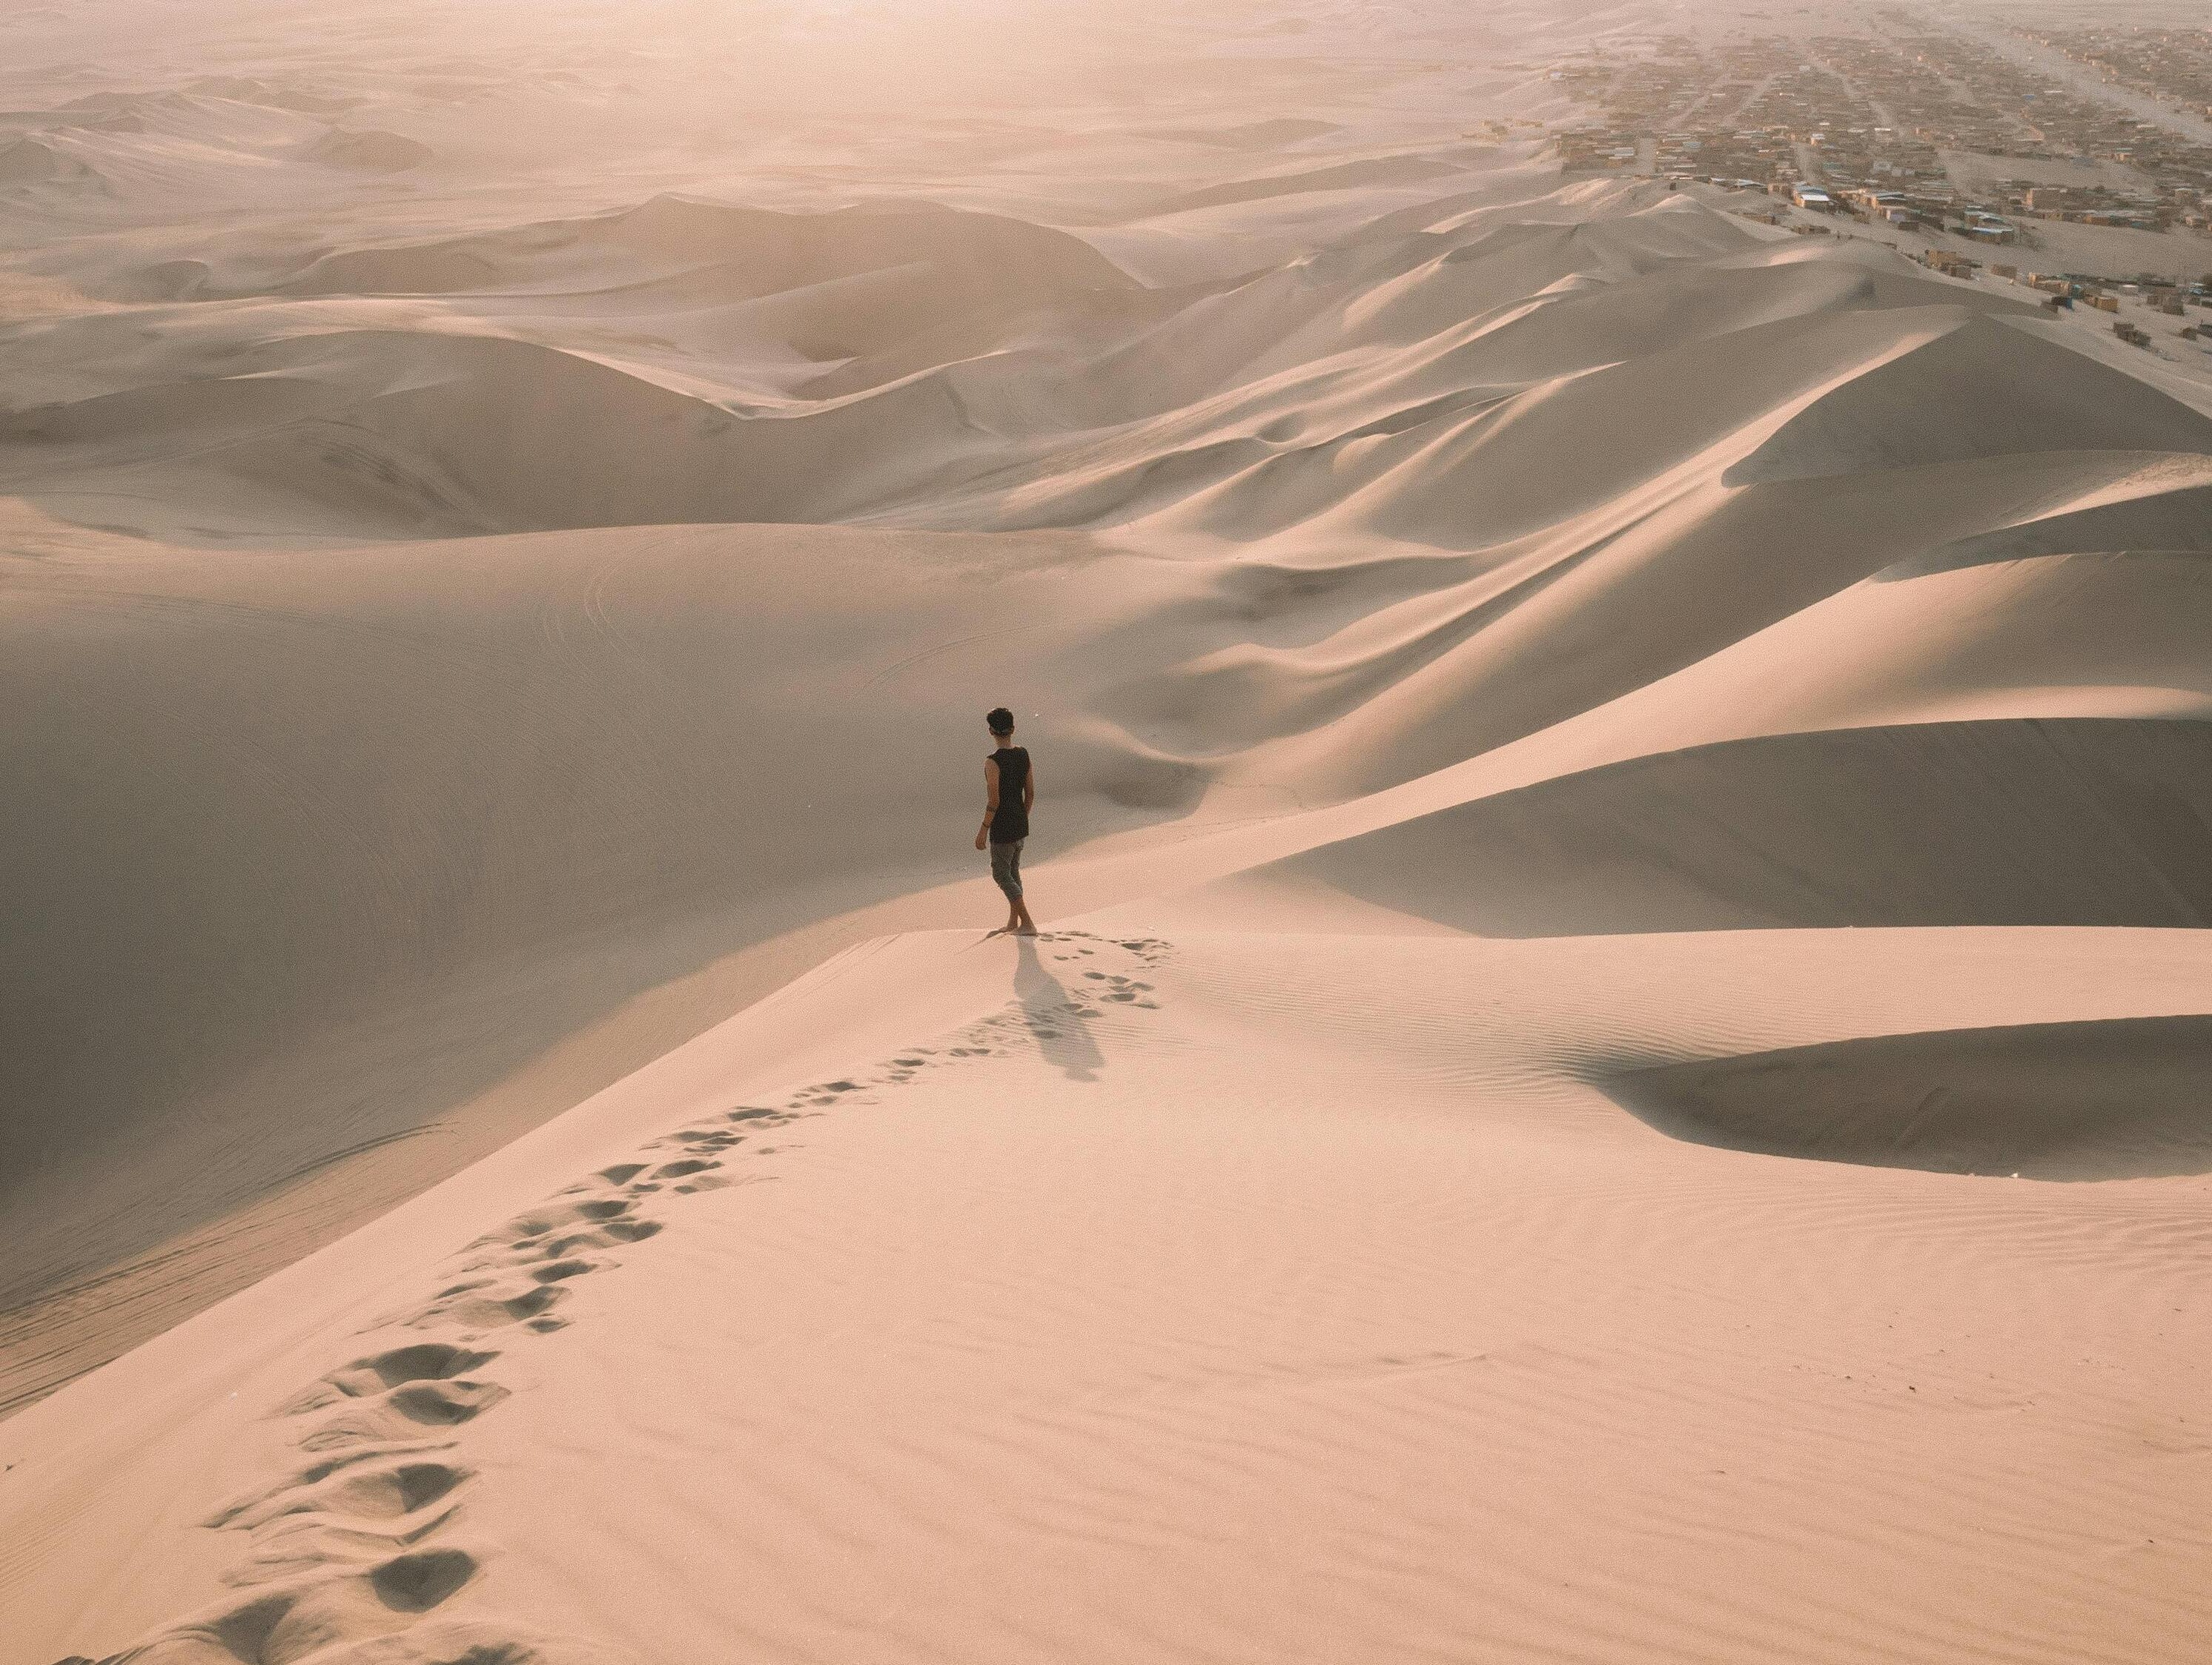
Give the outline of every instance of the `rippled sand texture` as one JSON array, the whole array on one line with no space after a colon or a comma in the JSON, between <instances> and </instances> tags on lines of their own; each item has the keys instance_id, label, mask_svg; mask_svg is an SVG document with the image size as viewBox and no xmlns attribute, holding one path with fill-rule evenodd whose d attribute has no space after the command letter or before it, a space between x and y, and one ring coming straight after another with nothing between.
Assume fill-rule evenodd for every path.
<instances>
[{"instance_id":1,"label":"rippled sand texture","mask_svg":"<svg viewBox=\"0 0 2212 1665\"><path fill-rule=\"evenodd\" d=\"M0 17L0 1665L524 1665L525 1661L2197 1661L2212 1612L2202 1266L2212 1147L2212 384L1983 284L1937 278L1879 246L1754 226L1714 191L1558 172L1556 63L1729 20L1656 11L1213 10L191 7L78 0ZM1039 760L1035 944L977 940L1003 909L971 849L984 708L1008 703Z\"/></svg>"}]
</instances>

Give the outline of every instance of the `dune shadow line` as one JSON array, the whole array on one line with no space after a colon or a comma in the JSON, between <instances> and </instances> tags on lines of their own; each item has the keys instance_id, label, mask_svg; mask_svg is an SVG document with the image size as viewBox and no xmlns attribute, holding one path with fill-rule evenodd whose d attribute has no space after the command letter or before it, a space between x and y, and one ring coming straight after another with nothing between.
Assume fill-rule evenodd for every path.
<instances>
[{"instance_id":1,"label":"dune shadow line","mask_svg":"<svg viewBox=\"0 0 2212 1665\"><path fill-rule=\"evenodd\" d=\"M1616 1103L1657 1130L1686 1141L1765 1154L1943 1172L2073 1181L2183 1176L2212 1172L2212 1014L2020 1025L1885 1036L1641 1069L1614 1077L1605 1088Z\"/></svg>"}]
</instances>

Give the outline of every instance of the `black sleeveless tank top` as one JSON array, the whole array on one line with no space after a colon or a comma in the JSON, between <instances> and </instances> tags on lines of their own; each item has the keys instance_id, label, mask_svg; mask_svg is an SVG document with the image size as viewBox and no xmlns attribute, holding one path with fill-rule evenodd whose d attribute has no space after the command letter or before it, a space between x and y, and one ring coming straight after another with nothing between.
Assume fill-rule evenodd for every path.
<instances>
[{"instance_id":1,"label":"black sleeveless tank top","mask_svg":"<svg viewBox=\"0 0 2212 1665\"><path fill-rule=\"evenodd\" d=\"M990 755L999 768L999 805L992 822L989 842L997 844L1012 843L1029 836L1029 815L1024 805L1024 792L1030 775L1030 758L1025 749L1018 747L998 748Z\"/></svg>"}]
</instances>

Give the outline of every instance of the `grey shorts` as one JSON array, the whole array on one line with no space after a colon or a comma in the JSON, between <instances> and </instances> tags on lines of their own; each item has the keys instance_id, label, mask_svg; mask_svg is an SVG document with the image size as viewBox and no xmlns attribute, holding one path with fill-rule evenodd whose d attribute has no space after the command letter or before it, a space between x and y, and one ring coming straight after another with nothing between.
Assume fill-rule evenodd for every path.
<instances>
[{"instance_id":1,"label":"grey shorts","mask_svg":"<svg viewBox=\"0 0 2212 1665\"><path fill-rule=\"evenodd\" d=\"M1017 840L1010 842L992 842L989 847L993 878L1011 902L1019 902L1024 896L1019 868L1021 853L1025 841Z\"/></svg>"}]
</instances>

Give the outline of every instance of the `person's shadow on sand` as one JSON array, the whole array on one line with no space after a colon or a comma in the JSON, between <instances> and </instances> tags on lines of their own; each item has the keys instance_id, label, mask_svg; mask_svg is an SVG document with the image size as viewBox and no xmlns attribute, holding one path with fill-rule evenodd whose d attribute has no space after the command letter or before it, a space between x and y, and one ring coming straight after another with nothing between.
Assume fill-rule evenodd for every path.
<instances>
[{"instance_id":1,"label":"person's shadow on sand","mask_svg":"<svg viewBox=\"0 0 2212 1665\"><path fill-rule=\"evenodd\" d=\"M1046 1060L1073 1080L1094 1081L1103 1065L1103 1056L1091 1035L1081 1008L1041 960L1034 938L1017 937L1018 959L1015 975L1015 991L1024 1022Z\"/></svg>"}]
</instances>

